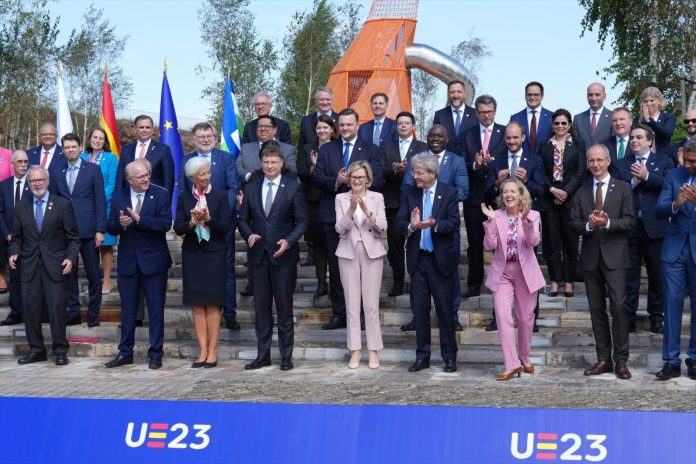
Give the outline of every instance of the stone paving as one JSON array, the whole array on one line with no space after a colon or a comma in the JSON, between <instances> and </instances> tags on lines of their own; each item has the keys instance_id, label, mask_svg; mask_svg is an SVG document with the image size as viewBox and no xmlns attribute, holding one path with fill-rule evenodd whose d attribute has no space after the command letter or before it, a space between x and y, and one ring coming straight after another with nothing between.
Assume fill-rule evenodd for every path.
<instances>
[{"instance_id":1,"label":"stone paving","mask_svg":"<svg viewBox=\"0 0 696 464\"><path fill-rule=\"evenodd\" d=\"M539 366L535 375L524 375L507 382L497 382L494 375L502 370L502 365L460 364L458 373L448 374L442 372L440 363L433 362L432 367L417 373L408 373L408 363L385 363L377 370L368 369L365 361L357 370L348 370L345 363L296 361L294 371L280 371L278 364L255 371L244 371L244 361L226 361L213 369L190 369L190 361L165 358L163 368L157 371L149 370L145 361L136 360L136 364L111 370L103 367L108 358L72 358L69 366L59 367L50 362L20 366L12 356L0 359L0 396L18 396L247 402L280 402L284 403L434 405L487 407L696 411L696 381L689 379L684 368L682 377L665 382L654 381L653 372L642 368L632 368L633 380L622 381L609 374L593 377L582 376L582 369Z\"/></svg>"}]
</instances>

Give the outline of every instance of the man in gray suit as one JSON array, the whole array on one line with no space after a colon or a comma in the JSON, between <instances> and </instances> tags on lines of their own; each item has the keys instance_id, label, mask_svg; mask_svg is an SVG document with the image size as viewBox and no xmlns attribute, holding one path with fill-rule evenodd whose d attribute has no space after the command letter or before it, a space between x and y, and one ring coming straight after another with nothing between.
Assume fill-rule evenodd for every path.
<instances>
[{"instance_id":1,"label":"man in gray suit","mask_svg":"<svg viewBox=\"0 0 696 464\"><path fill-rule=\"evenodd\" d=\"M249 182L252 173L261 169L261 164L259 156L261 146L265 141L274 140L277 132L277 122L274 116L267 115L258 117L257 132L258 141L247 143L242 145L241 151L236 160L236 168L240 186L244 185ZM280 146L284 159L284 165L295 177L297 174L296 159L294 146L283 142L278 142Z\"/></svg>"},{"instance_id":2,"label":"man in gray suit","mask_svg":"<svg viewBox=\"0 0 696 464\"><path fill-rule=\"evenodd\" d=\"M607 139L612 135L611 120L611 111L604 107L604 102L606 98L606 94L604 85L595 81L587 87L587 100L589 105L589 109L579 114L575 115L573 123L578 135L584 142L586 147Z\"/></svg>"}]
</instances>

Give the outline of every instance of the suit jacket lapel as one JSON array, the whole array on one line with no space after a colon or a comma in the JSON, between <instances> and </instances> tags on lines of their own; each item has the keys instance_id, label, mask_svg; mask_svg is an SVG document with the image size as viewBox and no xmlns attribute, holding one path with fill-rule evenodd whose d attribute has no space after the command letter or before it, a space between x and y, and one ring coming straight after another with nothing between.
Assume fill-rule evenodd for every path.
<instances>
[{"instance_id":1,"label":"suit jacket lapel","mask_svg":"<svg viewBox=\"0 0 696 464\"><path fill-rule=\"evenodd\" d=\"M282 180L282 176L278 178L279 183L276 187L276 193L273 200L269 214L268 219L275 216L277 211L276 205L280 204L279 199L283 197L286 193L286 188L285 184ZM263 182L262 185L263 187Z\"/></svg>"},{"instance_id":2,"label":"suit jacket lapel","mask_svg":"<svg viewBox=\"0 0 696 464\"><path fill-rule=\"evenodd\" d=\"M438 180L438 184L436 188L435 193L432 199L432 208L431 215L435 218L439 212L442 202L442 192L441 181ZM428 218L422 218L425 220Z\"/></svg>"},{"instance_id":3,"label":"suit jacket lapel","mask_svg":"<svg viewBox=\"0 0 696 464\"><path fill-rule=\"evenodd\" d=\"M53 196L49 194L47 198L47 202L44 211L42 223L42 228L40 232L39 230L40 236L46 230L46 226L49 220L52 218L54 209L54 202L52 197ZM32 212L33 214L33 208L31 208Z\"/></svg>"}]
</instances>

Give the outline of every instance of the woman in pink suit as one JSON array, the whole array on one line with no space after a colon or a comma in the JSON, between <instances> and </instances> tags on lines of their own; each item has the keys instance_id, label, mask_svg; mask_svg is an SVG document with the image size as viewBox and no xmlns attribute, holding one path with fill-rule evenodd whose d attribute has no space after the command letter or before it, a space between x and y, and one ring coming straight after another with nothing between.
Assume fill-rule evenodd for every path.
<instances>
[{"instance_id":1,"label":"woman in pink suit","mask_svg":"<svg viewBox=\"0 0 696 464\"><path fill-rule=\"evenodd\" d=\"M383 268L383 256L387 253L380 237L387 226L383 195L367 190L372 184L373 172L367 161L357 161L349 165L345 175L352 190L336 195L335 206L337 222L335 228L340 237L336 254L338 258L341 281L343 285L346 303L347 323L347 344L351 354L349 368L354 369L359 367L361 355L361 326L360 322L361 298L365 317L366 338L369 357L368 368L375 369L379 367L379 358L377 352L383 348L379 317L379 297Z\"/></svg>"},{"instance_id":2,"label":"woman in pink suit","mask_svg":"<svg viewBox=\"0 0 696 464\"><path fill-rule=\"evenodd\" d=\"M505 371L496 376L496 380L503 381L509 380L515 375L520 376L521 369L530 374L534 372L534 368L529 359L535 308L538 290L546 285L533 248L540 242L540 216L538 212L531 210L531 197L524 185L516 179L508 179L501 184L497 211L482 203L481 210L489 218L484 223L484 249L494 251L493 258L485 284L492 292L499 334L505 365ZM518 330L519 356L516 351L512 306L514 299Z\"/></svg>"},{"instance_id":3,"label":"woman in pink suit","mask_svg":"<svg viewBox=\"0 0 696 464\"><path fill-rule=\"evenodd\" d=\"M1 122L0 125L0 182L14 175L14 170L11 163L11 158L12 152L8 149L3 147L2 145L4 137L4 129ZM6 259L0 252L0 293L7 293L8 289L7 283L5 277L6 271L6 267L5 263Z\"/></svg>"}]
</instances>

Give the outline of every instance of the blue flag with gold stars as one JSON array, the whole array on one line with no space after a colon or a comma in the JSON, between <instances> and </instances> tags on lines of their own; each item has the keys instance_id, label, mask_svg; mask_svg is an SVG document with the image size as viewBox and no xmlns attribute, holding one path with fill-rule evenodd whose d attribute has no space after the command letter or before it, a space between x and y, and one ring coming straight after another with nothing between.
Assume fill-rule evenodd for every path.
<instances>
[{"instance_id":1,"label":"blue flag with gold stars","mask_svg":"<svg viewBox=\"0 0 696 464\"><path fill-rule=\"evenodd\" d=\"M175 169L175 184L172 199L172 217L176 216L176 204L178 193L178 188L177 184L181 169L181 163L184 156L181 139L178 129L178 124L175 110L167 77L166 71L164 70L161 95L159 131L160 129L160 142L165 144L170 147Z\"/></svg>"}]
</instances>

